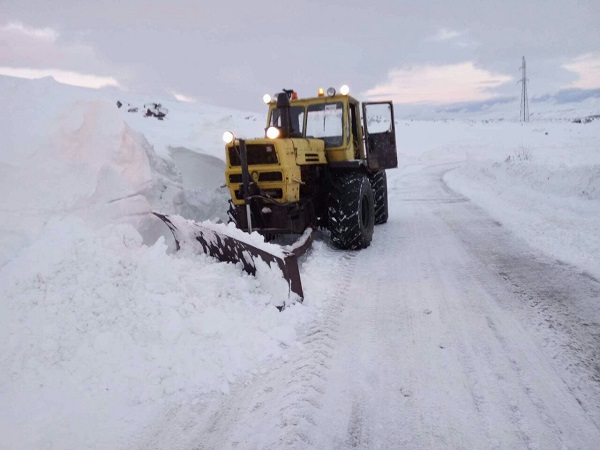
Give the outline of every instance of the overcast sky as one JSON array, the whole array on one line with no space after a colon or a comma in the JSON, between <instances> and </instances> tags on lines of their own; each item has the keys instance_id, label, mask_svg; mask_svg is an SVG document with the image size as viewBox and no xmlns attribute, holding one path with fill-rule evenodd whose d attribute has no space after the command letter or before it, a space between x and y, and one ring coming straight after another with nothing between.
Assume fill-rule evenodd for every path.
<instances>
[{"instance_id":1,"label":"overcast sky","mask_svg":"<svg viewBox=\"0 0 600 450\"><path fill-rule=\"evenodd\" d=\"M261 112L263 94L294 87L302 96L315 95L317 88L349 84L353 94L360 98L390 98L399 103L450 104L519 95L521 56L527 59L530 96L538 96L569 88L600 89L600 0L443 1L329 0L268 1L100 0L0 0L0 74L29 77L52 75L60 81L90 86L115 85L132 90Z\"/></svg>"}]
</instances>

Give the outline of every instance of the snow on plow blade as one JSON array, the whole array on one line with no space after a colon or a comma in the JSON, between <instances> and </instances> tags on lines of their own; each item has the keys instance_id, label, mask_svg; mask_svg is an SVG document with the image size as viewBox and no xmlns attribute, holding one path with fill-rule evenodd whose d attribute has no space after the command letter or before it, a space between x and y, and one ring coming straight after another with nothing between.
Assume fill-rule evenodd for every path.
<instances>
[{"instance_id":1,"label":"snow on plow blade","mask_svg":"<svg viewBox=\"0 0 600 450\"><path fill-rule=\"evenodd\" d=\"M176 241L178 251L182 245L191 245L196 252L207 254L223 262L242 263L244 271L254 276L257 269L256 263L257 259L264 261L268 266L279 268L288 284L290 292L297 294L302 302L303 293L298 264L298 258L311 246L313 238L313 231L309 228L293 245L282 247L272 244L252 242L251 236L238 229L232 230L223 225L200 223L185 219L176 215L170 216L154 212L152 213L159 218L169 227Z\"/></svg>"}]
</instances>

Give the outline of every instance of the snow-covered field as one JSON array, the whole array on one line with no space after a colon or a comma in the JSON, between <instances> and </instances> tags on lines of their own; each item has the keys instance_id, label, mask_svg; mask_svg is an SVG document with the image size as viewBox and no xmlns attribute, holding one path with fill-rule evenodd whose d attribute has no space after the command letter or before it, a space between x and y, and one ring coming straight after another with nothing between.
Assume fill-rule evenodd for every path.
<instances>
[{"instance_id":1,"label":"snow-covered field","mask_svg":"<svg viewBox=\"0 0 600 450\"><path fill-rule=\"evenodd\" d=\"M513 122L483 121L401 122L397 133L405 163L428 164L439 162L458 162L458 168L447 173L444 178L451 188L463 194L487 211L494 218L532 246L558 259L575 265L600 279L600 155L600 119L584 125L565 120L552 120L524 124Z\"/></svg>"},{"instance_id":2,"label":"snow-covered field","mask_svg":"<svg viewBox=\"0 0 600 450\"><path fill-rule=\"evenodd\" d=\"M263 134L263 115L176 102L163 102L170 111L164 122L116 108L116 100L136 106L159 100L112 90L93 91L62 86L49 79L29 81L0 77L0 215L0 434L3 448L130 448L139 444L146 428L174 405L202 405L207 395L229 395L301 355L315 326L332 315L332 304L341 305L345 285L330 280L351 260L360 260L360 255L331 251L324 236L302 262L301 272L306 286L306 300L279 313L273 304L280 304L282 294L268 272L255 279L243 273L239 267L218 263L205 256L172 252L169 234L149 213L153 210L178 214L196 220L224 220L227 194L221 187L224 168L221 135L227 128L247 138ZM557 118L523 124L504 120L422 121L398 120L397 130L401 168L390 172L390 210L406 211L401 182L439 166L450 189L473 201L519 241L598 280L600 276L600 121L575 125L561 111ZM392 266L398 255L381 253L377 260ZM600 303L585 305L598 317ZM378 228L374 237L391 235Z\"/></svg>"}]
</instances>

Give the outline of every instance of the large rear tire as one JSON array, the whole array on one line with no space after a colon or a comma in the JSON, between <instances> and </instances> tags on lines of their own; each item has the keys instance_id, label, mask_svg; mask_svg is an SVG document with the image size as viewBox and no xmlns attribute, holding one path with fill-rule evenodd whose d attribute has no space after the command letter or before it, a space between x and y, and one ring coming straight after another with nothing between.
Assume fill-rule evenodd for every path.
<instances>
[{"instance_id":1,"label":"large rear tire","mask_svg":"<svg viewBox=\"0 0 600 450\"><path fill-rule=\"evenodd\" d=\"M328 211L328 225L333 243L337 247L341 249L359 249L368 247L372 239L375 219L373 190L368 179L363 173L353 172L336 177L329 200Z\"/></svg>"},{"instance_id":2,"label":"large rear tire","mask_svg":"<svg viewBox=\"0 0 600 450\"><path fill-rule=\"evenodd\" d=\"M387 183L387 179L385 170L381 170L369 176L374 195L375 223L377 225L386 223L388 219L388 202Z\"/></svg>"}]
</instances>

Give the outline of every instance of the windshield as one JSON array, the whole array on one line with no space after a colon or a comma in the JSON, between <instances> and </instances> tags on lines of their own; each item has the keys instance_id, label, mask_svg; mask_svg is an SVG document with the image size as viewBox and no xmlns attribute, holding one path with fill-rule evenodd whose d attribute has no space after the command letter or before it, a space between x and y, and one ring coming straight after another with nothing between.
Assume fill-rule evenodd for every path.
<instances>
[{"instance_id":1,"label":"windshield","mask_svg":"<svg viewBox=\"0 0 600 450\"><path fill-rule=\"evenodd\" d=\"M291 131L292 135L302 136L304 131L303 129L304 125L304 106L291 106L290 111L291 125L292 129ZM271 121L270 126L278 127L278 128L282 127L280 110L276 108L272 110Z\"/></svg>"},{"instance_id":2,"label":"windshield","mask_svg":"<svg viewBox=\"0 0 600 450\"><path fill-rule=\"evenodd\" d=\"M308 106L307 111L306 137L322 139L325 143L325 147L338 147L343 145L343 105L340 101L335 103L311 105Z\"/></svg>"}]
</instances>

